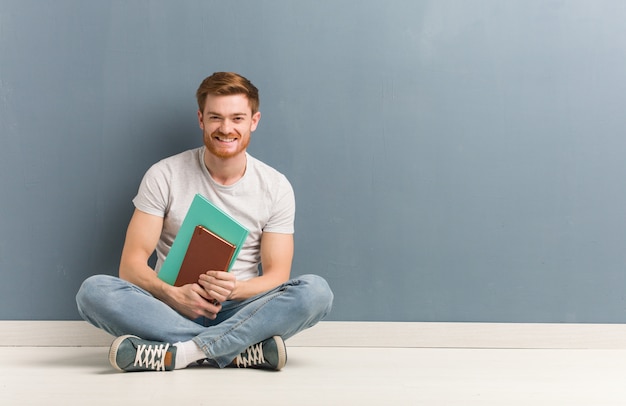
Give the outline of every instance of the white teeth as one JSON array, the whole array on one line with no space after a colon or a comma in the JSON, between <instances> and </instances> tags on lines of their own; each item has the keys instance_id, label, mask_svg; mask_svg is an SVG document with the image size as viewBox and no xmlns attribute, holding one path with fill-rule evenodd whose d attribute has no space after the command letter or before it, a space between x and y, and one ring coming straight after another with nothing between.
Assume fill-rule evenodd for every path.
<instances>
[{"instance_id":1,"label":"white teeth","mask_svg":"<svg viewBox=\"0 0 626 406\"><path fill-rule=\"evenodd\" d=\"M228 138L216 137L219 141L224 142L231 142L235 141L235 138Z\"/></svg>"}]
</instances>

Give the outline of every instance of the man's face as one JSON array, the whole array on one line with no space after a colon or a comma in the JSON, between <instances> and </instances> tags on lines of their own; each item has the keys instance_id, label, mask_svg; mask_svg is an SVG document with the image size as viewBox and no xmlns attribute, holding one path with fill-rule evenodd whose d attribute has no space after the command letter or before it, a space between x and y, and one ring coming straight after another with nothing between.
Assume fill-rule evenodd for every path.
<instances>
[{"instance_id":1,"label":"man's face","mask_svg":"<svg viewBox=\"0 0 626 406\"><path fill-rule=\"evenodd\" d=\"M251 133L256 130L260 117L260 112L252 114L248 99L245 95L237 95L219 96L209 95L206 99L204 111L198 111L199 126L203 131L204 143L210 153L222 159L234 157L245 152L250 140Z\"/></svg>"}]
</instances>

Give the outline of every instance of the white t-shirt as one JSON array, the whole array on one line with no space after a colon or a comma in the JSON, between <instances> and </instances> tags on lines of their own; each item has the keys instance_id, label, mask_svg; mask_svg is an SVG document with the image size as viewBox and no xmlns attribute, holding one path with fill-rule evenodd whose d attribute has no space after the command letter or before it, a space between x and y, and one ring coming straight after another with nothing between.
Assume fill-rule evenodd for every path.
<instances>
[{"instance_id":1,"label":"white t-shirt","mask_svg":"<svg viewBox=\"0 0 626 406\"><path fill-rule=\"evenodd\" d=\"M233 185L224 186L215 182L210 175L203 161L204 147L195 148L162 160L152 166L145 174L133 203L138 210L164 218L163 230L156 248L157 254L157 263L155 269L158 272L171 246L195 195L199 193L234 218L249 230L249 234L232 269L238 280L247 280L259 274L261 236L263 232L294 234L295 199L292 187L284 175L248 154L246 170L243 177Z\"/></svg>"}]
</instances>

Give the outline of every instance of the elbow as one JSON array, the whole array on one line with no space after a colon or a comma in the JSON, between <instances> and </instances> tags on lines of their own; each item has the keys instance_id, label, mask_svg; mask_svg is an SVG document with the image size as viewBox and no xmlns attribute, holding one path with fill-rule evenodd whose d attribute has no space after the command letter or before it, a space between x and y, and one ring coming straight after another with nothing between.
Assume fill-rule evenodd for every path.
<instances>
[{"instance_id":1,"label":"elbow","mask_svg":"<svg viewBox=\"0 0 626 406\"><path fill-rule=\"evenodd\" d=\"M129 277L129 273L127 269L124 267L120 266L118 272L118 274L119 278L128 281L130 281Z\"/></svg>"}]
</instances>

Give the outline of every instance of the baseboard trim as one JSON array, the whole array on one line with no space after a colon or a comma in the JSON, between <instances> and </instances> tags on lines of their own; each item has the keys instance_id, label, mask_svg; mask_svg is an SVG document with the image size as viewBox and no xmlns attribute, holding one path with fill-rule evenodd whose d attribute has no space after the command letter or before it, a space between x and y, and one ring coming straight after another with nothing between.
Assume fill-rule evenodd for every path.
<instances>
[{"instance_id":1,"label":"baseboard trim","mask_svg":"<svg viewBox=\"0 0 626 406\"><path fill-rule=\"evenodd\" d=\"M607 349L626 348L626 325L616 324L472 323L338 322L323 322L289 339L287 344L291 346L354 347L444 348L536 348L563 349L586 348ZM114 337L82 321L0 321L0 346L108 346Z\"/></svg>"}]
</instances>

